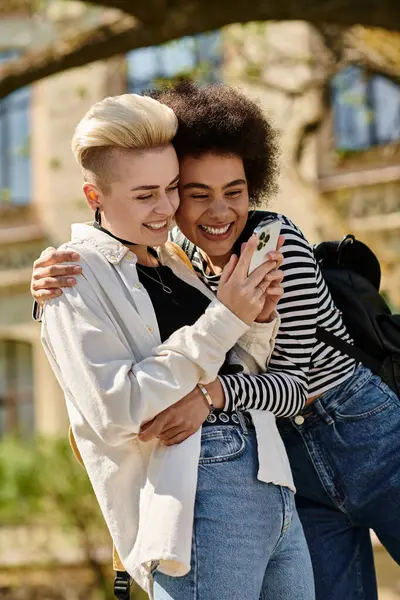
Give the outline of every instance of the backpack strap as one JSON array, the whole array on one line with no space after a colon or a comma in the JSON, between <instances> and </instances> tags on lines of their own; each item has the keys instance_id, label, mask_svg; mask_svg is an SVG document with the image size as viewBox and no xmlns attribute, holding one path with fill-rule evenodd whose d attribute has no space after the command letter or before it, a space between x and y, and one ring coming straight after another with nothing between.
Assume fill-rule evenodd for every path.
<instances>
[{"instance_id":1,"label":"backpack strap","mask_svg":"<svg viewBox=\"0 0 400 600\"><path fill-rule=\"evenodd\" d=\"M350 344L338 337L324 328L317 326L316 331L316 338L320 341L363 364L373 371L374 373L379 374L381 367L381 361L371 356L361 349L360 348Z\"/></svg>"},{"instance_id":2,"label":"backpack strap","mask_svg":"<svg viewBox=\"0 0 400 600\"><path fill-rule=\"evenodd\" d=\"M180 260L189 268L193 271L194 271L193 265L185 252L178 244L174 242L168 241L166 245L168 248L170 250L179 257Z\"/></svg>"},{"instance_id":3,"label":"backpack strap","mask_svg":"<svg viewBox=\"0 0 400 600\"><path fill-rule=\"evenodd\" d=\"M114 582L114 593L115 597L119 600L130 600L130 592L131 580L129 574L125 571L117 571L116 576Z\"/></svg>"},{"instance_id":4,"label":"backpack strap","mask_svg":"<svg viewBox=\"0 0 400 600\"><path fill-rule=\"evenodd\" d=\"M84 466L84 464L81 455L77 446L73 432L71 427L69 427L68 438L69 436L69 442L74 455L77 461L83 466Z\"/></svg>"},{"instance_id":5,"label":"backpack strap","mask_svg":"<svg viewBox=\"0 0 400 600\"><path fill-rule=\"evenodd\" d=\"M114 545L113 546L113 570L117 572L121 572L126 570L125 569L122 563L120 558Z\"/></svg>"}]
</instances>

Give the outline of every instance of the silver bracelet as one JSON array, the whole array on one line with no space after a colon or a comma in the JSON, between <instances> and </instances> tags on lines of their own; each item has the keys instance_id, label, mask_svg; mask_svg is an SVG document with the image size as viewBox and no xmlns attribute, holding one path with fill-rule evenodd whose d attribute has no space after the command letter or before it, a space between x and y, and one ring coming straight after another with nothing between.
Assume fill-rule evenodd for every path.
<instances>
[{"instance_id":1,"label":"silver bracelet","mask_svg":"<svg viewBox=\"0 0 400 600\"><path fill-rule=\"evenodd\" d=\"M206 388L201 384L197 384L197 386L200 390L207 401L209 405L210 411L211 414L215 409L214 405L213 404L212 399Z\"/></svg>"}]
</instances>

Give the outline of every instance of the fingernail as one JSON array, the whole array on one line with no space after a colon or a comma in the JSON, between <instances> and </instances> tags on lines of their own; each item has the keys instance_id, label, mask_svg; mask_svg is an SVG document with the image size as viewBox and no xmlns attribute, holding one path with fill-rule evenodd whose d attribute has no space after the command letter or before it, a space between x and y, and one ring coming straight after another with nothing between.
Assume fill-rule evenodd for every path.
<instances>
[{"instance_id":1,"label":"fingernail","mask_svg":"<svg viewBox=\"0 0 400 600\"><path fill-rule=\"evenodd\" d=\"M71 256L72 260L77 260L81 257L80 256L79 254L74 252Z\"/></svg>"},{"instance_id":2,"label":"fingernail","mask_svg":"<svg viewBox=\"0 0 400 600\"><path fill-rule=\"evenodd\" d=\"M67 284L70 285L74 285L76 282L77 281L73 278L68 278L67 280Z\"/></svg>"},{"instance_id":3,"label":"fingernail","mask_svg":"<svg viewBox=\"0 0 400 600\"><path fill-rule=\"evenodd\" d=\"M81 268L80 266L76 266L73 268L73 272L75 273L79 273L81 272Z\"/></svg>"}]
</instances>

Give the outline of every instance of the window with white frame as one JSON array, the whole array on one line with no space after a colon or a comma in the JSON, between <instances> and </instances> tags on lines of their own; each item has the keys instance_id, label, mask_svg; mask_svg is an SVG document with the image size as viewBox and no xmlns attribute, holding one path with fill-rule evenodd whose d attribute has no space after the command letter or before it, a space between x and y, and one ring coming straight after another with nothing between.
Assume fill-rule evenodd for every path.
<instances>
[{"instance_id":1,"label":"window with white frame","mask_svg":"<svg viewBox=\"0 0 400 600\"><path fill-rule=\"evenodd\" d=\"M29 88L23 88L0 100L0 204L9 203L22 205L30 202L31 186L30 152L29 143L29 113L31 92ZM0 56L0 64L16 57L16 52L2 52Z\"/></svg>"},{"instance_id":2,"label":"window with white frame","mask_svg":"<svg viewBox=\"0 0 400 600\"><path fill-rule=\"evenodd\" d=\"M139 94L163 81L186 75L205 83L212 83L220 80L221 55L221 37L219 31L195 36L182 38L163 45L138 49L126 54L128 77L128 91Z\"/></svg>"},{"instance_id":3,"label":"window with white frame","mask_svg":"<svg viewBox=\"0 0 400 600\"><path fill-rule=\"evenodd\" d=\"M332 81L332 100L334 124L335 144L337 149L352 151L367 149L373 146L400 142L400 86L382 75L370 74L363 68L356 66L349 66L334 77Z\"/></svg>"},{"instance_id":4,"label":"window with white frame","mask_svg":"<svg viewBox=\"0 0 400 600\"><path fill-rule=\"evenodd\" d=\"M34 431L33 377L32 350L32 345L21 340L0 340L0 437L9 434L17 434L24 437L31 436Z\"/></svg>"}]
</instances>

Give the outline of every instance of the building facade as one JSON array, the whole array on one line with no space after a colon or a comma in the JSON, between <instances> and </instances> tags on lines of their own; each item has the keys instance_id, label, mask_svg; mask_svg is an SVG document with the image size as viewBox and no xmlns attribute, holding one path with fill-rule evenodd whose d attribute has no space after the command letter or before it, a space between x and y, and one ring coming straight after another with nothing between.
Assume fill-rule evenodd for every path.
<instances>
[{"instance_id":1,"label":"building facade","mask_svg":"<svg viewBox=\"0 0 400 600\"><path fill-rule=\"evenodd\" d=\"M400 306L400 168L398 158L400 135L400 94L398 88L383 78L366 82L360 69L353 68L332 80L328 104L322 101L321 90L316 83L322 69L320 41L313 30L304 23L234 25L223 31L176 41L162 47L137 50L122 58L96 63L49 78L0 101L0 437L16 429L27 435L34 432L56 434L66 431L67 417L61 392L48 365L40 344L40 326L32 321L29 285L33 261L47 245L57 246L68 239L71 223L92 218L81 190L81 175L70 150L70 141L76 124L91 105L106 96L126 92L139 93L160 81L185 74L193 74L202 81L226 81L258 99L281 132L282 158L281 191L270 207L291 217L312 241L331 239L351 230L378 252L384 271L384 287L394 305ZM21 51L27 22L13 20L8 39L3 36L0 60L6 60Z\"/></svg>"}]
</instances>

